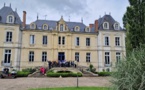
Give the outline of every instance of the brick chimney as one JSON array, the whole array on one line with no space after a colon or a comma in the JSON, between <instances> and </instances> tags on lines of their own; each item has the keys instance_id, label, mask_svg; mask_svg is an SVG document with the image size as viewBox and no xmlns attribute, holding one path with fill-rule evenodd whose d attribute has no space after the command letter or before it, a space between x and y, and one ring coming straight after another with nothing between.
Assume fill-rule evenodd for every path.
<instances>
[{"instance_id":1,"label":"brick chimney","mask_svg":"<svg viewBox=\"0 0 145 90\"><path fill-rule=\"evenodd\" d=\"M95 24L89 24L89 26L91 29L94 25Z\"/></svg>"},{"instance_id":2,"label":"brick chimney","mask_svg":"<svg viewBox=\"0 0 145 90\"><path fill-rule=\"evenodd\" d=\"M23 22L22 25L24 29L26 26L26 11L23 11Z\"/></svg>"},{"instance_id":3,"label":"brick chimney","mask_svg":"<svg viewBox=\"0 0 145 90\"><path fill-rule=\"evenodd\" d=\"M98 20L95 20L95 32L98 32Z\"/></svg>"}]
</instances>

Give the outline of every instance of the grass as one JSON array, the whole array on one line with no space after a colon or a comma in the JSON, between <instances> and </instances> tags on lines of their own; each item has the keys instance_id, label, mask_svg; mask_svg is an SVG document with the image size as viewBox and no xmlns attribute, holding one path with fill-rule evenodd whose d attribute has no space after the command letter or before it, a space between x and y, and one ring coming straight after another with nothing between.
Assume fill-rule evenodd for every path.
<instances>
[{"instance_id":1,"label":"grass","mask_svg":"<svg viewBox=\"0 0 145 90\"><path fill-rule=\"evenodd\" d=\"M77 87L79 88L75 87L63 87L61 88L44 88L32 89L29 90L109 90L109 88L105 87Z\"/></svg>"}]
</instances>

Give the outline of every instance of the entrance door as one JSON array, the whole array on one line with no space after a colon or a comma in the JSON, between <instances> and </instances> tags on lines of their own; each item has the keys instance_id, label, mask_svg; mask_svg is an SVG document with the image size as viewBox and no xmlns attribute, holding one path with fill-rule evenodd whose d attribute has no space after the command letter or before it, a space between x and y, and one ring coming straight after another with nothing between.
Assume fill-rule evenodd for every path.
<instances>
[{"instance_id":1,"label":"entrance door","mask_svg":"<svg viewBox=\"0 0 145 90\"><path fill-rule=\"evenodd\" d=\"M63 52L59 52L58 55L58 60L62 62L65 61L65 53Z\"/></svg>"}]
</instances>

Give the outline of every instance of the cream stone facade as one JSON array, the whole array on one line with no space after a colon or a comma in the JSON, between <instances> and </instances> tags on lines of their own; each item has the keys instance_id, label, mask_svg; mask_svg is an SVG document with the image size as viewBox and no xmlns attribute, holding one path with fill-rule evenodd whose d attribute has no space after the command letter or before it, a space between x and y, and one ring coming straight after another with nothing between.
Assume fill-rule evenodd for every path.
<instances>
[{"instance_id":1,"label":"cream stone facade","mask_svg":"<svg viewBox=\"0 0 145 90\"><path fill-rule=\"evenodd\" d=\"M105 15L94 22L94 23L87 26L81 22L73 22L65 21L61 16L60 20L56 21L50 20L41 20L37 18L37 20L29 24L26 24L26 11L23 11L23 23L20 19L19 16L16 11L13 11L11 7L4 6L0 11L0 31L1 29L0 38L0 59L1 63L0 68L2 69L5 67L12 68L20 70L26 68L33 68L41 66L48 66L48 61L63 62L70 62L68 61L74 62L80 67L89 67L90 63L91 64L96 68L96 71L112 71L118 61L121 58L125 56L125 30L124 30L120 27L119 23L114 20L111 15Z\"/></svg>"}]
</instances>

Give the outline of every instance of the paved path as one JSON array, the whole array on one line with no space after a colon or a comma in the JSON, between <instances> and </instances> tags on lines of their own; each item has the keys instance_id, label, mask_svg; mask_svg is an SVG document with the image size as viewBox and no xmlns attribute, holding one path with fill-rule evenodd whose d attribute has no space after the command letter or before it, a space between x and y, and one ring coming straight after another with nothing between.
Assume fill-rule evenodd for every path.
<instances>
[{"instance_id":1,"label":"paved path","mask_svg":"<svg viewBox=\"0 0 145 90\"><path fill-rule=\"evenodd\" d=\"M28 90L30 88L39 88L54 87L67 87L72 86L70 87L76 86L77 79L75 78L18 78L16 79L0 79L0 90ZM79 86L99 86L101 87L108 86L110 85L109 78L110 77L80 77L79 80Z\"/></svg>"}]
</instances>

